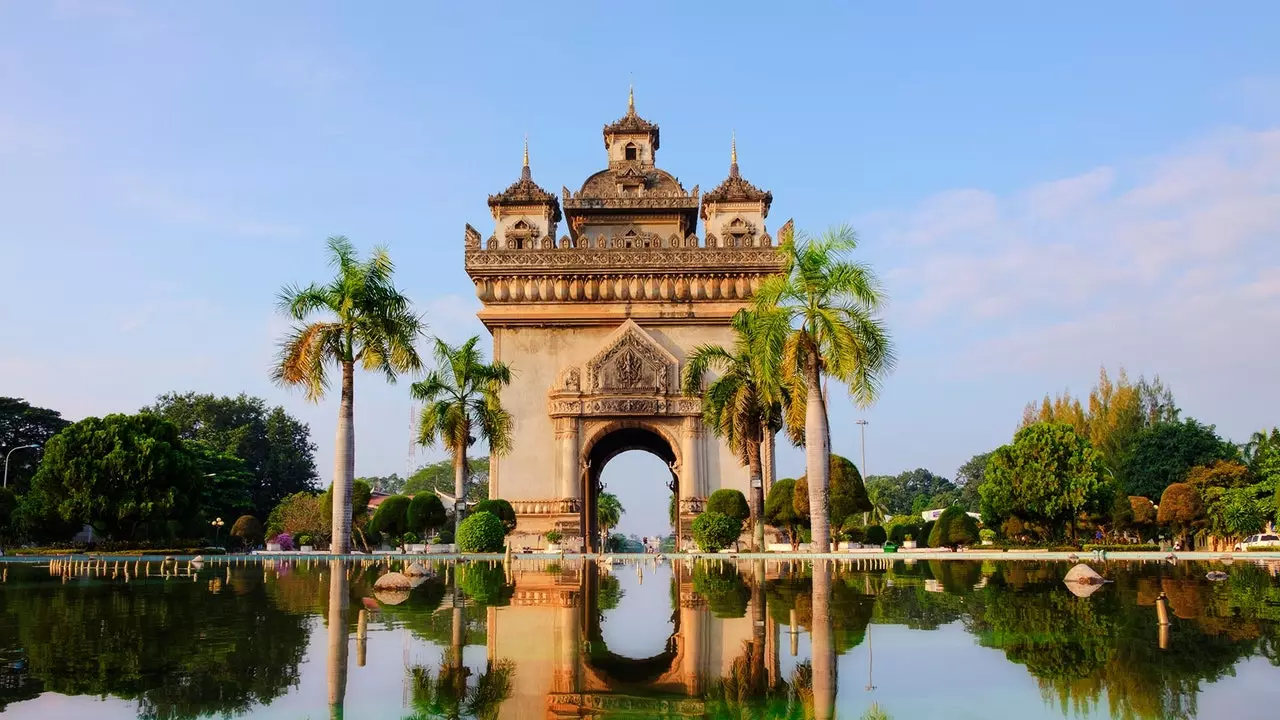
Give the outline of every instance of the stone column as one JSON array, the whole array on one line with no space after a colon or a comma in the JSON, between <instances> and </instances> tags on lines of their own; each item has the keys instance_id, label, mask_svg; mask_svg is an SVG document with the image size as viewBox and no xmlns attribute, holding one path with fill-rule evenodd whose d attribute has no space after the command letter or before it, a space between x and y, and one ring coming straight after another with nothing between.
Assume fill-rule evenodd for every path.
<instances>
[{"instance_id":1,"label":"stone column","mask_svg":"<svg viewBox=\"0 0 1280 720\"><path fill-rule=\"evenodd\" d=\"M701 455L703 426L701 416L684 417L681 436L682 452L682 471L679 490L680 494L679 511L681 515L692 514L694 510L690 501L705 494ZM682 528L687 535L690 529L682 522ZM677 549L681 546L677 541Z\"/></svg>"},{"instance_id":2,"label":"stone column","mask_svg":"<svg viewBox=\"0 0 1280 720\"><path fill-rule=\"evenodd\" d=\"M555 417L555 438L558 456L558 472L559 478L558 487L559 497L563 499L581 499L581 471L579 459L580 448L579 427L579 419L575 417Z\"/></svg>"},{"instance_id":3,"label":"stone column","mask_svg":"<svg viewBox=\"0 0 1280 720\"><path fill-rule=\"evenodd\" d=\"M582 642L580 616L580 610L567 591L561 591L564 595L560 608L556 612L556 628L555 665L553 685L556 693L576 693L580 691L578 674L579 660L579 650Z\"/></svg>"}]
</instances>

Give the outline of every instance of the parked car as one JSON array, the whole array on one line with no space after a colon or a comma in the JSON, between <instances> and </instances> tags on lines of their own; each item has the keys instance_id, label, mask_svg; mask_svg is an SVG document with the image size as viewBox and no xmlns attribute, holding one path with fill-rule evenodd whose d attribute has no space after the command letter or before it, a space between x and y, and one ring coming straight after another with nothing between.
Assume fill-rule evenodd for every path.
<instances>
[{"instance_id":1,"label":"parked car","mask_svg":"<svg viewBox=\"0 0 1280 720\"><path fill-rule=\"evenodd\" d=\"M1236 544L1235 551L1247 551L1250 547L1275 545L1280 548L1280 535L1274 534L1260 534L1247 537L1242 541Z\"/></svg>"}]
</instances>

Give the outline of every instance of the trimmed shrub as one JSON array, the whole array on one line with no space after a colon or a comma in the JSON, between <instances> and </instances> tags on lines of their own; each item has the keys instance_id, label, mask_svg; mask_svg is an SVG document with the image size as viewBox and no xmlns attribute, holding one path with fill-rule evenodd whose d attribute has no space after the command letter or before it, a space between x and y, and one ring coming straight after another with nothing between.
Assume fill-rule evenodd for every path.
<instances>
[{"instance_id":1,"label":"trimmed shrub","mask_svg":"<svg viewBox=\"0 0 1280 720\"><path fill-rule=\"evenodd\" d=\"M848 459L833 453L830 457L829 498L829 521L832 528L842 528L846 518L872 509L863 481L855 465ZM807 476L802 476L796 483L794 493L795 510L806 517L810 515L808 496Z\"/></svg>"},{"instance_id":2,"label":"trimmed shrub","mask_svg":"<svg viewBox=\"0 0 1280 720\"><path fill-rule=\"evenodd\" d=\"M866 528L865 535L867 544L874 545L883 545L887 540L887 534L884 528L879 525L873 525Z\"/></svg>"},{"instance_id":3,"label":"trimmed shrub","mask_svg":"<svg viewBox=\"0 0 1280 720\"><path fill-rule=\"evenodd\" d=\"M982 528L979 532L979 539L984 542L994 542L996 535L995 531L988 528Z\"/></svg>"},{"instance_id":4,"label":"trimmed shrub","mask_svg":"<svg viewBox=\"0 0 1280 720\"><path fill-rule=\"evenodd\" d=\"M720 489L712 493L706 502L705 511L720 513L743 522L750 518L750 509L745 495L740 491L733 489Z\"/></svg>"},{"instance_id":5,"label":"trimmed shrub","mask_svg":"<svg viewBox=\"0 0 1280 720\"><path fill-rule=\"evenodd\" d=\"M517 522L514 510L508 501L501 499L491 499L482 501L476 505L472 511L473 513L486 512L491 513L500 520L504 530L504 535L514 531Z\"/></svg>"},{"instance_id":6,"label":"trimmed shrub","mask_svg":"<svg viewBox=\"0 0 1280 720\"><path fill-rule=\"evenodd\" d=\"M1133 524L1142 527L1147 527L1155 525L1157 521L1157 510L1154 504L1149 499L1144 496L1128 496L1128 500L1130 504Z\"/></svg>"},{"instance_id":7,"label":"trimmed shrub","mask_svg":"<svg viewBox=\"0 0 1280 720\"><path fill-rule=\"evenodd\" d=\"M288 533L281 533L274 538L274 542L278 543L282 551L290 551L294 550L294 541L292 536Z\"/></svg>"},{"instance_id":8,"label":"trimmed shrub","mask_svg":"<svg viewBox=\"0 0 1280 720\"><path fill-rule=\"evenodd\" d=\"M369 530L394 538L400 536L407 530L406 517L411 500L407 495L393 495L384 499L378 507L369 523Z\"/></svg>"},{"instance_id":9,"label":"trimmed shrub","mask_svg":"<svg viewBox=\"0 0 1280 720\"><path fill-rule=\"evenodd\" d=\"M798 541L799 528L808 522L808 518L799 514L796 510L794 501L795 491L795 479L779 479L772 484L765 502L764 515L766 524L777 529L786 531L793 543Z\"/></svg>"},{"instance_id":10,"label":"trimmed shrub","mask_svg":"<svg viewBox=\"0 0 1280 720\"><path fill-rule=\"evenodd\" d=\"M261 543L264 536L263 525L253 515L243 515L236 520L229 534L239 539L247 547L254 547Z\"/></svg>"},{"instance_id":11,"label":"trimmed shrub","mask_svg":"<svg viewBox=\"0 0 1280 720\"><path fill-rule=\"evenodd\" d=\"M889 541L900 546L906 540L908 535L915 539L921 537L921 529L918 525L905 523L893 525L890 530L888 536Z\"/></svg>"},{"instance_id":12,"label":"trimmed shrub","mask_svg":"<svg viewBox=\"0 0 1280 720\"><path fill-rule=\"evenodd\" d=\"M401 542L406 545L415 544L419 544L421 539L419 535L415 532L410 530L405 532L401 537Z\"/></svg>"},{"instance_id":13,"label":"trimmed shrub","mask_svg":"<svg viewBox=\"0 0 1280 720\"><path fill-rule=\"evenodd\" d=\"M457 539L460 551L470 553L489 553L503 551L505 534L502 523L496 515L486 511L480 511L472 514L464 519L459 527Z\"/></svg>"},{"instance_id":14,"label":"trimmed shrub","mask_svg":"<svg viewBox=\"0 0 1280 720\"><path fill-rule=\"evenodd\" d=\"M549 544L557 544L563 538L562 534L557 529L546 532L544 537Z\"/></svg>"},{"instance_id":15,"label":"trimmed shrub","mask_svg":"<svg viewBox=\"0 0 1280 720\"><path fill-rule=\"evenodd\" d=\"M445 527L446 528L441 528L437 534L438 543L443 544L451 544L455 542L455 536L453 528Z\"/></svg>"},{"instance_id":16,"label":"trimmed shrub","mask_svg":"<svg viewBox=\"0 0 1280 720\"><path fill-rule=\"evenodd\" d=\"M304 546L313 546L313 540L312 536L307 534L302 534L304 535L299 535L296 539L297 544L300 548Z\"/></svg>"},{"instance_id":17,"label":"trimmed shrub","mask_svg":"<svg viewBox=\"0 0 1280 720\"><path fill-rule=\"evenodd\" d=\"M727 547L739 538L742 530L742 522L722 513L708 511L700 514L692 523L692 534L700 550L704 552L715 552Z\"/></svg>"},{"instance_id":18,"label":"trimmed shrub","mask_svg":"<svg viewBox=\"0 0 1280 720\"><path fill-rule=\"evenodd\" d=\"M850 520L846 518L846 522L842 528L842 533L845 537L847 541L854 543L861 543L865 541L866 535L866 530L861 525L855 524L851 524Z\"/></svg>"},{"instance_id":19,"label":"trimmed shrub","mask_svg":"<svg viewBox=\"0 0 1280 720\"><path fill-rule=\"evenodd\" d=\"M423 491L413 496L406 511L406 526L408 530L418 533L429 533L443 526L447 521L446 511L439 497L428 491Z\"/></svg>"},{"instance_id":20,"label":"trimmed shrub","mask_svg":"<svg viewBox=\"0 0 1280 720\"><path fill-rule=\"evenodd\" d=\"M976 521L966 513L961 506L952 506L943 511L936 522L929 540L930 548L950 547L954 548L961 545L970 545L976 542L980 536Z\"/></svg>"},{"instance_id":21,"label":"trimmed shrub","mask_svg":"<svg viewBox=\"0 0 1280 720\"><path fill-rule=\"evenodd\" d=\"M919 547L924 548L931 547L930 540L935 521L929 520L921 524L919 528L919 533L915 535Z\"/></svg>"},{"instance_id":22,"label":"trimmed shrub","mask_svg":"<svg viewBox=\"0 0 1280 720\"><path fill-rule=\"evenodd\" d=\"M1192 524L1203 516L1203 502L1197 489L1188 483L1172 483L1164 490L1158 508L1157 518L1159 523L1169 527L1175 535L1184 537L1189 534ZM1189 541L1186 548L1190 549Z\"/></svg>"}]
</instances>

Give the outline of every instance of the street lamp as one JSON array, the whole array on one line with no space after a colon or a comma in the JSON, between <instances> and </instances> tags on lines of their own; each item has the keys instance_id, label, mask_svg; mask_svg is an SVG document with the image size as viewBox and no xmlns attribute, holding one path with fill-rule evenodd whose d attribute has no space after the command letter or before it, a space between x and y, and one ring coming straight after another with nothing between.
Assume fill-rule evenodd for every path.
<instances>
[{"instance_id":1,"label":"street lamp","mask_svg":"<svg viewBox=\"0 0 1280 720\"><path fill-rule=\"evenodd\" d=\"M217 517L210 523L215 529L215 545L216 545L220 536L220 531L221 527L225 524L221 517Z\"/></svg>"},{"instance_id":2,"label":"street lamp","mask_svg":"<svg viewBox=\"0 0 1280 720\"><path fill-rule=\"evenodd\" d=\"M37 444L28 444L30 445L19 446L11 449L6 453L5 460L5 465L3 481L3 487L7 489L7 480L9 464L9 459L13 452L23 449L31 449L41 447Z\"/></svg>"}]
</instances>

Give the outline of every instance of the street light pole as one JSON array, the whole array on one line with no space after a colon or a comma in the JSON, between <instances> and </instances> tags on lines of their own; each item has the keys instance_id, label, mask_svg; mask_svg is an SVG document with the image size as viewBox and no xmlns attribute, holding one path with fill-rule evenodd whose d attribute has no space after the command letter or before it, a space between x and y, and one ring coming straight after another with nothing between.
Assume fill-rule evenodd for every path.
<instances>
[{"instance_id":1,"label":"street light pole","mask_svg":"<svg viewBox=\"0 0 1280 720\"><path fill-rule=\"evenodd\" d=\"M862 479L865 484L868 478L866 470L865 435L865 426L870 423L865 419L860 419L855 422L860 426L861 442L861 457L862 455L861 471ZM864 512L864 528L869 520L868 513Z\"/></svg>"},{"instance_id":2,"label":"street light pole","mask_svg":"<svg viewBox=\"0 0 1280 720\"><path fill-rule=\"evenodd\" d=\"M3 481L3 488L7 488L7 482L9 463L9 459L13 452L23 449L39 448L40 446L36 444L30 444L28 445L20 446L10 449L5 456L5 465Z\"/></svg>"}]
</instances>

